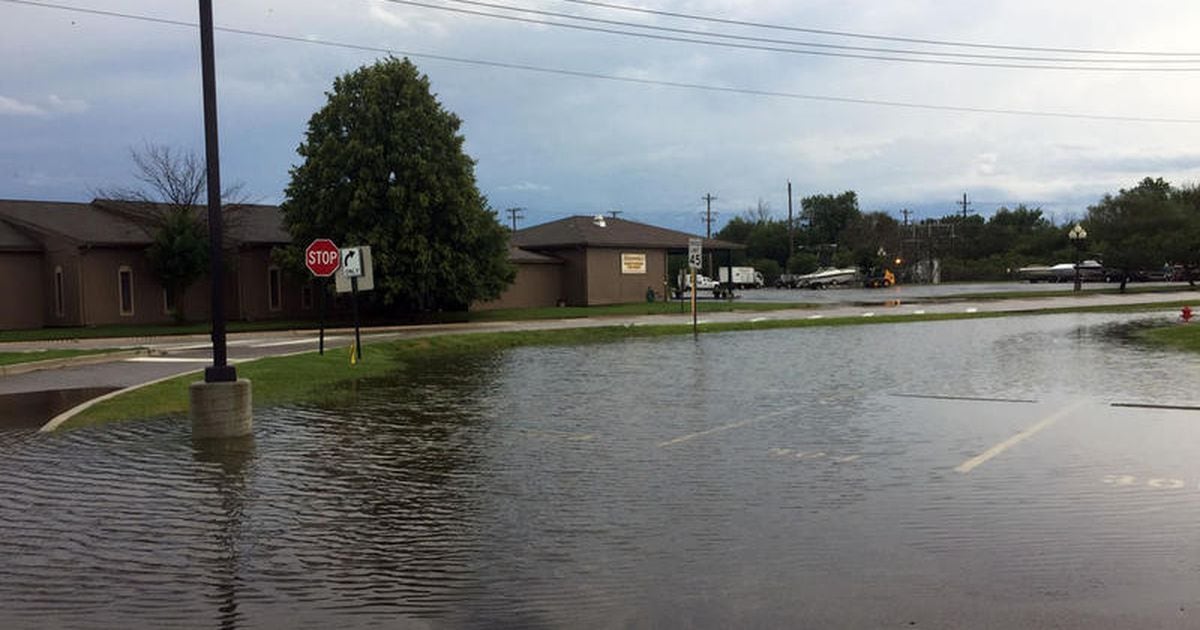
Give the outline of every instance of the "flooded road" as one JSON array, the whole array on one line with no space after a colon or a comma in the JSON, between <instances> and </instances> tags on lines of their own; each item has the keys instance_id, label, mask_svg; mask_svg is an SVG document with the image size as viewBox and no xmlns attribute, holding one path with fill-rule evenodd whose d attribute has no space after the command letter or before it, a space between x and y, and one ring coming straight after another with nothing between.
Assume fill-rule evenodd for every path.
<instances>
[{"instance_id":1,"label":"flooded road","mask_svg":"<svg viewBox=\"0 0 1200 630\"><path fill-rule=\"evenodd\" d=\"M217 448L193 446L184 417L46 435L0 429L0 524L0 626L7 627L605 627L1017 627L1200 626L1200 411L1113 407L1111 403L1196 405L1200 360L1125 343L1127 316L1074 314L1049 316L681 336L576 347L527 348L423 365L347 390L337 407L284 406L256 413L254 439Z\"/></svg>"}]
</instances>

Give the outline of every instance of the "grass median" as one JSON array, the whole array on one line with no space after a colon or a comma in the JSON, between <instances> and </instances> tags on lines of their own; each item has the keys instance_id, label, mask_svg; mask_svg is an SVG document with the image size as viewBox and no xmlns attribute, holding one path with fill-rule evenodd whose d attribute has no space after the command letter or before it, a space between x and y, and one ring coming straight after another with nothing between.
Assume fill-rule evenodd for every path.
<instances>
[{"instance_id":1,"label":"grass median","mask_svg":"<svg viewBox=\"0 0 1200 630\"><path fill-rule=\"evenodd\" d=\"M75 357L110 353L119 350L115 349L51 349L47 350L40 350L17 352L0 352L0 366L8 366Z\"/></svg>"},{"instance_id":2,"label":"grass median","mask_svg":"<svg viewBox=\"0 0 1200 630\"><path fill-rule=\"evenodd\" d=\"M340 404L350 399L354 389L358 384L389 375L407 366L449 360L466 353L491 352L525 346L572 345L684 334L692 332L691 325L622 325L548 330L450 334L365 345L363 361L353 366L349 365L347 347L334 349L321 356L313 352L290 356L265 358L238 364L239 375L253 381L255 407L263 407L292 403ZM866 325L990 318L1022 315L1103 312L1145 312L1181 307L1183 303L1170 302L1134 305L1050 308L1011 312L901 314L810 319L785 319L701 324L697 329L702 333L836 326ZM73 428L110 422L187 414L187 386L200 377L198 371L123 394L93 406L66 422L61 428ZM1195 343L1200 350L1200 335L1198 331Z\"/></svg>"}]
</instances>

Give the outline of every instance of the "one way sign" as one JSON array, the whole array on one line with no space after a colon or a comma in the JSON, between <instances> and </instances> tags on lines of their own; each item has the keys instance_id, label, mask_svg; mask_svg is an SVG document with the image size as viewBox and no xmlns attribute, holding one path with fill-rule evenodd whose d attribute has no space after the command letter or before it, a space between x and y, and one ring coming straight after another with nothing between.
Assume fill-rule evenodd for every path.
<instances>
[{"instance_id":1,"label":"one way sign","mask_svg":"<svg viewBox=\"0 0 1200 630\"><path fill-rule=\"evenodd\" d=\"M341 267L345 275L350 278L360 277L363 275L362 254L359 247L350 247L340 249Z\"/></svg>"}]
</instances>

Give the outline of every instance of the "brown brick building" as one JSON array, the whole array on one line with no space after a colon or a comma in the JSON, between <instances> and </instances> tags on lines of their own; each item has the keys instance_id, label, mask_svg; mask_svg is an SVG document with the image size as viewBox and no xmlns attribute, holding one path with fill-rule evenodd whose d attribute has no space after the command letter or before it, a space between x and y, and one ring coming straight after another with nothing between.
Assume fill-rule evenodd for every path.
<instances>
[{"instance_id":1,"label":"brown brick building","mask_svg":"<svg viewBox=\"0 0 1200 630\"><path fill-rule=\"evenodd\" d=\"M518 268L515 283L496 301L479 304L472 308L483 309L556 305L585 306L637 302L645 299L647 288L653 289L658 299L663 298L669 254L686 254L689 242L695 235L637 222L607 217L574 216L516 231L512 237L510 259ZM713 239L704 239L704 250L725 253L744 246Z\"/></svg>"},{"instance_id":2,"label":"brown brick building","mask_svg":"<svg viewBox=\"0 0 1200 630\"><path fill-rule=\"evenodd\" d=\"M0 329L173 322L173 308L182 307L189 321L208 319L210 282L200 279L172 304L150 269L145 253L153 232L129 217L137 210L118 202L97 199L89 203L0 200L0 297ZM562 305L583 306L644 301L648 288L662 299L670 254L684 254L693 235L627 220L584 216L574 216L521 230L513 234L509 255L517 270L516 280L497 300L473 305L473 309L519 308ZM306 319L315 318L313 282L284 273L271 259L272 248L291 242L277 206L252 205L239 208L225 236L231 251L226 268L226 315L229 319L252 320L277 318ZM743 246L716 240L704 240L705 250L725 253Z\"/></svg>"},{"instance_id":3,"label":"brown brick building","mask_svg":"<svg viewBox=\"0 0 1200 630\"><path fill-rule=\"evenodd\" d=\"M117 324L163 323L173 321L173 308L182 307L188 319L199 320L209 317L209 284L206 278L197 282L172 304L150 270L144 251L153 240L149 231L130 218L120 203L101 200L85 203L0 200L0 296L0 329ZM228 231L232 254L227 267L226 293L227 317L244 320L306 316L312 312L312 290L307 282L290 277L270 261L272 247L291 242L275 206L242 205Z\"/></svg>"}]
</instances>

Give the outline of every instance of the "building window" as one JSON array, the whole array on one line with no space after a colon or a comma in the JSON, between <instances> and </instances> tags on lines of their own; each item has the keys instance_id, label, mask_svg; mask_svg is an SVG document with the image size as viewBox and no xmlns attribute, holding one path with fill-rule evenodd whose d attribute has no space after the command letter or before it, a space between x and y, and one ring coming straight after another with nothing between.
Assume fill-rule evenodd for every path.
<instances>
[{"instance_id":1,"label":"building window","mask_svg":"<svg viewBox=\"0 0 1200 630\"><path fill-rule=\"evenodd\" d=\"M64 273L61 266L56 266L54 273L54 284L55 312L57 317L63 317L65 314L65 300Z\"/></svg>"},{"instance_id":2,"label":"building window","mask_svg":"<svg viewBox=\"0 0 1200 630\"><path fill-rule=\"evenodd\" d=\"M281 309L281 270L277 267L273 266L268 269L268 288L269 310L273 311L277 311Z\"/></svg>"},{"instance_id":3,"label":"building window","mask_svg":"<svg viewBox=\"0 0 1200 630\"><path fill-rule=\"evenodd\" d=\"M164 314L173 314L177 307L177 301L175 292L168 288L163 288L163 294Z\"/></svg>"},{"instance_id":4,"label":"building window","mask_svg":"<svg viewBox=\"0 0 1200 630\"><path fill-rule=\"evenodd\" d=\"M120 315L125 316L132 316L134 312L133 279L132 269L127 266L121 266L118 271L119 299Z\"/></svg>"},{"instance_id":5,"label":"building window","mask_svg":"<svg viewBox=\"0 0 1200 630\"><path fill-rule=\"evenodd\" d=\"M300 300L302 309L307 310L311 310L313 306L313 288L311 283L306 283L301 288Z\"/></svg>"}]
</instances>

